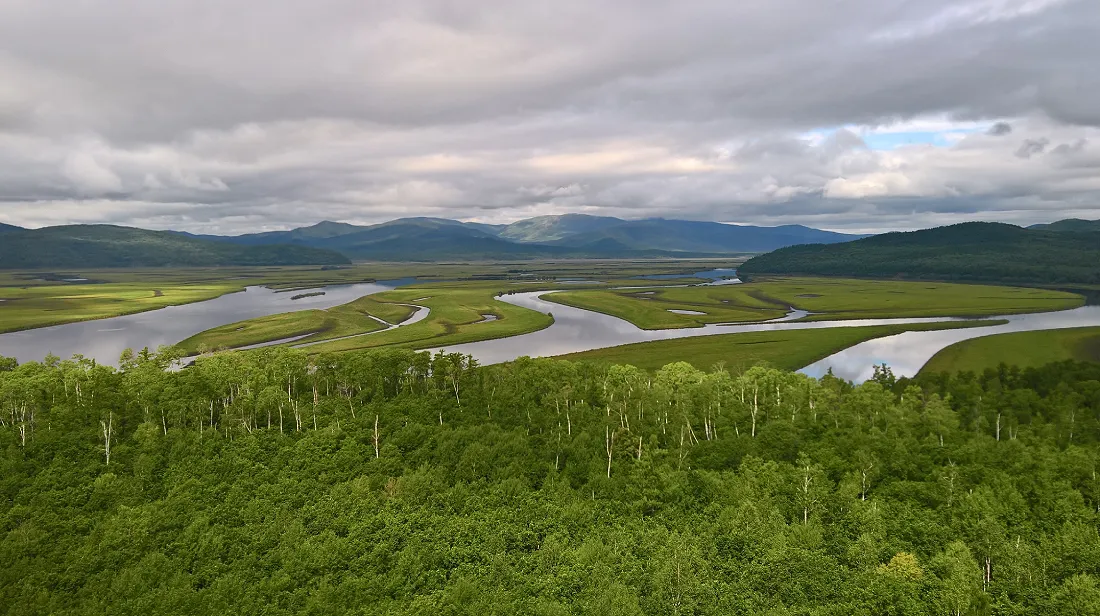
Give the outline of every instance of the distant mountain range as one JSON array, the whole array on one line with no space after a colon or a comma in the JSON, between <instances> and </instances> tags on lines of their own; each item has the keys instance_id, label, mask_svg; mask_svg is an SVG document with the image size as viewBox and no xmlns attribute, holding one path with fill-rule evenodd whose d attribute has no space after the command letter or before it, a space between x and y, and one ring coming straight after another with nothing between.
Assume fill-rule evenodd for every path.
<instances>
[{"instance_id":1,"label":"distant mountain range","mask_svg":"<svg viewBox=\"0 0 1100 616\"><path fill-rule=\"evenodd\" d=\"M798 226L764 227L729 225L720 223L658 219L629 221L616 218L570 214L531 218L507 225L491 225L434 218L406 218L369 226L357 226L327 221L294 230L232 236L194 236L206 239L244 245L291 244L335 250L355 260L411 261L444 260L559 258L700 257L762 252L785 246L809 242L828 243L849 241L860 237Z\"/></svg>"},{"instance_id":2,"label":"distant mountain range","mask_svg":"<svg viewBox=\"0 0 1100 616\"><path fill-rule=\"evenodd\" d=\"M1061 232L1085 232L1100 231L1100 220L1064 219L1053 223L1032 225L1028 229Z\"/></svg>"},{"instance_id":3,"label":"distant mountain range","mask_svg":"<svg viewBox=\"0 0 1100 616\"><path fill-rule=\"evenodd\" d=\"M1000 223L969 223L909 233L892 233L871 237L837 233L796 225L766 227L668 219L625 220L611 217L571 214L530 218L502 226L434 218L407 218L366 226L327 221L291 230L226 236L147 230L107 225L72 225L31 230L0 223L0 268L36 268L255 265L326 265L362 261L445 261L580 258L700 257L763 253L741 267L743 273L789 273L946 279L1097 282L1100 264L1100 222L1071 219L1025 229Z\"/></svg>"},{"instance_id":4,"label":"distant mountain range","mask_svg":"<svg viewBox=\"0 0 1100 616\"><path fill-rule=\"evenodd\" d=\"M739 274L749 277L762 274L792 274L894 278L1042 283L1100 283L1100 231L1058 231L1067 220L1045 227L1027 229L1003 223L966 223L912 232L883 234L842 244L791 246L752 258L738 268Z\"/></svg>"},{"instance_id":5,"label":"distant mountain range","mask_svg":"<svg viewBox=\"0 0 1100 616\"><path fill-rule=\"evenodd\" d=\"M860 237L796 226L772 227L740 226L709 222L655 219L629 221L616 218L581 215L542 216L507 225L492 225L435 218L406 218L369 226L326 221L308 227L235 236L201 235L172 231L155 231L108 225L72 225L29 230L0 223L0 268L36 268L342 264L351 261L444 261L573 258L703 257L760 252L804 242L842 242Z\"/></svg>"},{"instance_id":6,"label":"distant mountain range","mask_svg":"<svg viewBox=\"0 0 1100 616\"><path fill-rule=\"evenodd\" d=\"M0 268L86 268L174 266L183 267L270 265L333 265L351 263L346 257L335 251L299 245L268 245L246 246L198 238L167 231L155 231L107 225L72 225L29 230L6 226L0 230Z\"/></svg>"}]
</instances>

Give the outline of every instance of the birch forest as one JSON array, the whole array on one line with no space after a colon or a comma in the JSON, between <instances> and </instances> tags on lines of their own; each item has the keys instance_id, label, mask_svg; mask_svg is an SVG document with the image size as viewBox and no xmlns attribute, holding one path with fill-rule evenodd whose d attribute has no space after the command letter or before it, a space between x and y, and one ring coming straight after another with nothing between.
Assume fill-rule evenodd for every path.
<instances>
[{"instance_id":1,"label":"birch forest","mask_svg":"<svg viewBox=\"0 0 1100 616\"><path fill-rule=\"evenodd\" d=\"M211 355L183 368L169 351L126 353L117 369L80 358L0 363L0 608L3 614L188 614L875 615L1100 614L1100 364L1064 364L897 380L885 366L863 385L757 367L741 372L718 366L706 373L680 362L655 371L539 358L486 367L460 355L378 351L327 356L275 349Z\"/></svg>"}]
</instances>

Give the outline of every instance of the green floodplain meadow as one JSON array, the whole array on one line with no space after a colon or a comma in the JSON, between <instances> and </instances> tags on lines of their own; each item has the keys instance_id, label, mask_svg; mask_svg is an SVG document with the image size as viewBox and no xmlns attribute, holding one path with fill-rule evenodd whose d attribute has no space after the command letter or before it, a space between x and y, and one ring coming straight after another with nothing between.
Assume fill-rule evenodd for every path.
<instances>
[{"instance_id":1,"label":"green floodplain meadow","mask_svg":"<svg viewBox=\"0 0 1100 616\"><path fill-rule=\"evenodd\" d=\"M1035 368L1054 362L1071 361L1100 362L1100 327L1082 327L1053 330L997 334L958 342L941 350L926 363L921 372L969 372L980 373L988 369L995 369L1002 363L1022 368Z\"/></svg>"},{"instance_id":2,"label":"green floodplain meadow","mask_svg":"<svg viewBox=\"0 0 1100 616\"><path fill-rule=\"evenodd\" d=\"M333 308L296 311L222 325L178 342L178 352L190 355L294 339L292 344L307 344L310 353L342 352L381 347L424 349L518 335L551 326L553 317L495 299L502 294L528 291L555 291L542 296L549 301L616 316L645 329L697 327L713 323L749 323L782 317L792 307L810 312L804 320L840 320L900 317L983 317L1074 308L1085 302L1080 295L1051 289L937 282L794 277L762 277L744 284L700 286L690 272L737 265L729 261L693 260L688 261L594 260L509 263L364 263L346 267L266 267L99 270L78 273L32 272L0 272L0 332L108 317L209 299L256 284L286 290L378 280L412 279L410 285L360 298ZM576 354L576 358L657 368L671 360L683 360L701 368L720 362L731 367L763 363L794 369L863 341L904 331L982 325L982 323L864 327L779 332L737 333L626 345ZM950 362L938 356L933 366L966 370L978 365L971 350L964 359ZM1027 344L985 353L988 357L1009 357L1028 348ZM421 321L394 329L416 312L418 306L430 311ZM1052 352L1051 357L1089 359L1087 351ZM634 278L655 274L685 277L659 280Z\"/></svg>"},{"instance_id":3,"label":"green floodplain meadow","mask_svg":"<svg viewBox=\"0 0 1100 616\"><path fill-rule=\"evenodd\" d=\"M186 352L235 347L311 334L293 343L310 343L311 353L390 346L423 349L510 336L538 330L551 325L552 317L496 300L497 294L554 289L544 299L617 316L646 329L669 327L698 327L706 323L763 321L785 315L790 305L815 312L807 320L906 317L976 317L1074 308L1084 302L1079 295L1051 290L979 285L820 279L801 278L732 285L655 288L666 281L610 280L604 288L578 287L557 291L562 285L543 282L471 281L420 284L369 296L375 306L413 303L431 309L425 320L401 328L360 337L383 327L371 315L390 323L400 323L376 308L372 313L361 301L325 311L295 313L241 322L204 332L180 343ZM617 361L654 367L671 356L703 367L716 360L732 364L768 362L777 365L800 367L864 340L920 328L908 326L863 327L858 335L846 327L768 335L733 334L628 345L579 354L584 358L612 357ZM683 315L667 311L671 309L707 311L706 315ZM616 290L605 288L628 285L642 287L644 282L653 287ZM492 315L496 320L485 322L484 315ZM939 324L933 328L965 326ZM359 315L349 321L341 315Z\"/></svg>"},{"instance_id":4,"label":"green floodplain meadow","mask_svg":"<svg viewBox=\"0 0 1100 616\"><path fill-rule=\"evenodd\" d=\"M1069 309L1082 305L1085 299L1078 294L1046 289L969 284L822 278L774 278L758 278L746 284L657 289L594 289L569 291L545 296L550 301L608 314L627 320L644 329L699 327L711 323L759 321L783 316L791 307L811 312L807 320L823 320L934 316L979 317ZM703 314L678 314L670 310L690 311Z\"/></svg>"},{"instance_id":5,"label":"green floodplain meadow","mask_svg":"<svg viewBox=\"0 0 1100 616\"><path fill-rule=\"evenodd\" d=\"M208 300L252 286L289 290L331 285L402 279L485 280L532 280L628 278L641 275L688 273L736 264L739 260L642 261L630 260L600 261L577 260L509 263L362 263L351 266L291 266L192 268L141 268L58 271L0 271L0 333L131 314L177 305Z\"/></svg>"},{"instance_id":6,"label":"green floodplain meadow","mask_svg":"<svg viewBox=\"0 0 1100 616\"><path fill-rule=\"evenodd\" d=\"M777 331L736 333L636 343L564 355L563 359L611 364L629 364L648 370L656 370L671 362L685 362L701 370L708 370L719 365L737 374L755 365L767 365L786 370L797 370L847 348L868 340L906 332L990 326L1005 323L999 320L979 320L977 321L908 324Z\"/></svg>"}]
</instances>

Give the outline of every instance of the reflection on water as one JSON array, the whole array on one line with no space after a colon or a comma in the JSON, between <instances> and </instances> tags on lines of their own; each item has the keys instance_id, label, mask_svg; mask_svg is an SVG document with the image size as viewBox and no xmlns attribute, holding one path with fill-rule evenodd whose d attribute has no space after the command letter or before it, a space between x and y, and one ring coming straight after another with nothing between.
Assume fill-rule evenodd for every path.
<instances>
[{"instance_id":1,"label":"reflection on water","mask_svg":"<svg viewBox=\"0 0 1100 616\"><path fill-rule=\"evenodd\" d=\"M510 361L521 356L545 357L647 341L731 333L959 321L967 320L956 318L907 318L801 322L793 320L808 316L804 311L792 310L787 316L762 323L708 325L704 327L663 330L643 330L624 320L612 316L549 302L539 298L547 292L532 292L499 297L503 301L553 315L556 322L549 328L513 337L451 346L444 350L473 355L482 365ZM837 376L859 382L870 377L873 365L887 362L898 376L912 376L937 351L957 341L1003 332L1100 325L1100 306L1087 306L1073 310L1040 314L993 317L1010 321L1007 325L951 330L910 332L862 343L809 366L802 372L819 377L831 367Z\"/></svg>"},{"instance_id":2,"label":"reflection on water","mask_svg":"<svg viewBox=\"0 0 1100 616\"><path fill-rule=\"evenodd\" d=\"M708 284L723 283L738 283L741 281L735 279L737 270L729 268L718 268L689 274L659 274L635 276L634 279L663 280L669 280L689 278L692 277L716 281Z\"/></svg>"},{"instance_id":3,"label":"reflection on water","mask_svg":"<svg viewBox=\"0 0 1100 616\"><path fill-rule=\"evenodd\" d=\"M807 312L794 310L786 316L769 321L749 324L714 324L701 327L663 330L643 330L624 320L612 316L549 302L540 298L548 292L540 291L501 296L500 300L544 313L551 313L556 321L548 328L523 335L445 347L445 351L471 354L483 364L509 361L521 356L552 356L645 341L742 332L772 331L788 329L811 329L906 323L921 323L960 320L947 318L872 319L839 321L789 322L806 316Z\"/></svg>"},{"instance_id":4,"label":"reflection on water","mask_svg":"<svg viewBox=\"0 0 1100 616\"><path fill-rule=\"evenodd\" d=\"M79 353L103 363L114 364L124 349L175 343L197 333L232 322L296 310L327 308L416 281L397 280L374 283L325 287L325 294L291 301L293 294L257 287L211 300L132 315L0 335L0 356L14 356L21 362L41 359L49 352L64 358ZM445 347L446 351L473 355L482 365L510 361L521 356L545 357L647 341L732 333L960 321L964 318L901 318L803 322L808 312L792 309L785 317L749 324L713 324L702 327L664 330L644 330L616 317L541 300L547 290L502 296L497 299L554 316L555 322L547 329L512 337ZM1072 310L1039 314L992 317L1010 321L1002 326L904 333L861 343L802 369L804 373L819 377L831 369L839 377L859 382L871 377L872 366L886 362L898 376L912 376L938 351L958 341L1000 333L1100 325L1100 306L1086 306ZM407 325L426 318L428 309L421 309L400 325ZM491 321L493 315L484 314L483 321ZM712 270L725 274L734 270Z\"/></svg>"},{"instance_id":5,"label":"reflection on water","mask_svg":"<svg viewBox=\"0 0 1100 616\"><path fill-rule=\"evenodd\" d=\"M16 357L20 362L40 360L50 352L65 359L79 353L105 364L116 364L122 351L128 348L137 349L175 343L205 330L238 321L292 311L328 308L349 302L362 296L388 290L414 281L408 279L324 287L325 294L293 300L291 296L321 290L313 289L279 292L262 287L249 287L244 291L201 302L167 308L131 315L36 329L0 335L0 356Z\"/></svg>"},{"instance_id":6,"label":"reflection on water","mask_svg":"<svg viewBox=\"0 0 1100 616\"><path fill-rule=\"evenodd\" d=\"M818 378L831 369L836 376L857 382L861 382L871 377L874 365L885 363L890 366L896 376L914 376L931 357L944 348L959 341L990 335L1002 333L1090 326L1100 326L1100 306L1086 306L1072 310L1035 314L1007 316L1008 324L983 328L918 332L908 332L861 343L804 368L801 372Z\"/></svg>"}]
</instances>

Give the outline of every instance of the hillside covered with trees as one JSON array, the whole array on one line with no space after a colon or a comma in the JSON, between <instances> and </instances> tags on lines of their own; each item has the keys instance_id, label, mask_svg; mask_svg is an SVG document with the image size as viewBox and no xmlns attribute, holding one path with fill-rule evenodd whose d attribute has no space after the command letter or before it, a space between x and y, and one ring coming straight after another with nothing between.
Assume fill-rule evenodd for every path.
<instances>
[{"instance_id":1,"label":"hillside covered with trees","mask_svg":"<svg viewBox=\"0 0 1100 616\"><path fill-rule=\"evenodd\" d=\"M630 367L529 360L479 368L466 357L397 351L310 356L285 349L201 357L193 367L165 373L170 355L129 354L117 370L79 359L0 366L0 612L8 614L772 614L1095 614L1100 602L1099 366L1084 363L896 381L887 370L860 386L757 367L737 376L674 363L652 374Z\"/></svg>"},{"instance_id":2,"label":"hillside covered with trees","mask_svg":"<svg viewBox=\"0 0 1100 616\"><path fill-rule=\"evenodd\" d=\"M613 217L567 214L558 216L542 216L518 221L508 225L492 225L437 218L404 218L370 226L358 226L328 221L293 230L231 236L201 236L208 239L247 245L289 243L336 250L356 260L413 261L449 259L615 258L711 256L759 252L807 242L842 242L862 237L792 225L769 227L667 219L625 220Z\"/></svg>"},{"instance_id":3,"label":"hillside covered with trees","mask_svg":"<svg viewBox=\"0 0 1100 616\"><path fill-rule=\"evenodd\" d=\"M0 269L33 268L95 268L175 266L182 267L296 265L326 265L351 263L343 254L327 249L293 245L241 246L173 233L107 225L71 225L38 229L14 229L4 232L0 247Z\"/></svg>"},{"instance_id":4,"label":"hillside covered with trees","mask_svg":"<svg viewBox=\"0 0 1100 616\"><path fill-rule=\"evenodd\" d=\"M1100 231L1100 220L1068 219L1064 219L1052 223L1031 225L1027 228L1031 229L1064 232L1093 232Z\"/></svg>"},{"instance_id":5,"label":"hillside covered with trees","mask_svg":"<svg viewBox=\"0 0 1100 616\"><path fill-rule=\"evenodd\" d=\"M811 244L787 247L750 259L738 268L739 274L746 276L762 274L792 274L921 279L1012 282L1100 284L1100 232L1062 232L1026 229L1002 223L963 223L955 225L911 232L889 233L840 244Z\"/></svg>"}]
</instances>

